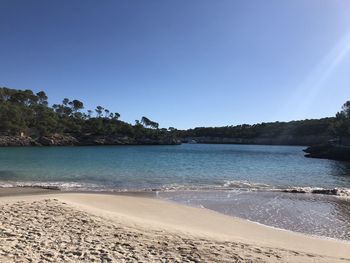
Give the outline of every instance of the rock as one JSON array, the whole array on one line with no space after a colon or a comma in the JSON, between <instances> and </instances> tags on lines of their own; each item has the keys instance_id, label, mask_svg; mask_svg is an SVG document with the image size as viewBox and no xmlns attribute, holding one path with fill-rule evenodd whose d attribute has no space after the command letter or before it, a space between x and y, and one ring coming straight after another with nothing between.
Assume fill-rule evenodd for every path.
<instances>
[{"instance_id":1,"label":"rock","mask_svg":"<svg viewBox=\"0 0 350 263\"><path fill-rule=\"evenodd\" d=\"M70 146L77 145L79 144L78 140L74 137L70 135L66 135L54 134L56 135L48 136L44 136L39 138L39 143L45 146Z\"/></svg>"},{"instance_id":2,"label":"rock","mask_svg":"<svg viewBox=\"0 0 350 263\"><path fill-rule=\"evenodd\" d=\"M34 139L28 136L0 136L0 147L13 146L82 146L105 145L177 145L182 143L178 140L171 137L157 138L147 138L149 137L135 138L131 137L122 135L98 135L86 134L77 136L73 135L65 134L56 134L48 136L42 136L36 139Z\"/></svg>"},{"instance_id":3,"label":"rock","mask_svg":"<svg viewBox=\"0 0 350 263\"><path fill-rule=\"evenodd\" d=\"M54 141L51 139L47 137L41 137L39 140L40 143L45 146L50 146L54 145Z\"/></svg>"},{"instance_id":4,"label":"rock","mask_svg":"<svg viewBox=\"0 0 350 263\"><path fill-rule=\"evenodd\" d=\"M140 138L134 138L126 136L116 135L110 135L106 136L98 135L86 135L78 137L79 145L135 145L174 145L181 144L181 142L172 138L151 139L146 137Z\"/></svg>"},{"instance_id":5,"label":"rock","mask_svg":"<svg viewBox=\"0 0 350 263\"><path fill-rule=\"evenodd\" d=\"M337 145L327 144L321 144L319 145L311 146L305 149L304 148L305 156L305 157L312 158L316 158L329 159L345 161L350 161L350 146Z\"/></svg>"},{"instance_id":6,"label":"rock","mask_svg":"<svg viewBox=\"0 0 350 263\"><path fill-rule=\"evenodd\" d=\"M13 146L30 146L35 145L35 139L34 141L31 137L23 136L6 136L2 135L1 137L0 135L0 147Z\"/></svg>"}]
</instances>

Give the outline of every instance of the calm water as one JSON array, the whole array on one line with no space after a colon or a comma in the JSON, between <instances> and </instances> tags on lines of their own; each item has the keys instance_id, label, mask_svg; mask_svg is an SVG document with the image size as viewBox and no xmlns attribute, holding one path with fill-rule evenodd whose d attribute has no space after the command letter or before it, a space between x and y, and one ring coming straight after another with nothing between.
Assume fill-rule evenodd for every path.
<instances>
[{"instance_id":1,"label":"calm water","mask_svg":"<svg viewBox=\"0 0 350 263\"><path fill-rule=\"evenodd\" d=\"M350 240L350 198L346 196L350 187L350 164L334 161L304 158L302 151L303 147L275 146L185 144L178 146L121 146L87 147L23 148L0 148L0 185L4 186L41 184L48 185L58 185L65 190L126 190L159 189L158 197L196 206L209 208L226 214L233 215L272 226L313 234ZM343 188L342 196L335 196L319 194L286 193L282 191L302 186L304 191L310 191L316 187L324 189Z\"/></svg>"}]
</instances>

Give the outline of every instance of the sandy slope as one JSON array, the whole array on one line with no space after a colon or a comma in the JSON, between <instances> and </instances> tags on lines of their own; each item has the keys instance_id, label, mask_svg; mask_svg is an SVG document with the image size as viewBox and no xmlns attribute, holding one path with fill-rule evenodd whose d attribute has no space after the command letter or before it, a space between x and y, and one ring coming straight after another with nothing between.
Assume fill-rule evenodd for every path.
<instances>
[{"instance_id":1,"label":"sandy slope","mask_svg":"<svg viewBox=\"0 0 350 263\"><path fill-rule=\"evenodd\" d=\"M46 195L0 197L0 262L74 262L267 262L350 262L350 243L314 238L286 231L278 230L226 216L204 209L193 208L149 198L94 194L52 194Z\"/></svg>"}]
</instances>

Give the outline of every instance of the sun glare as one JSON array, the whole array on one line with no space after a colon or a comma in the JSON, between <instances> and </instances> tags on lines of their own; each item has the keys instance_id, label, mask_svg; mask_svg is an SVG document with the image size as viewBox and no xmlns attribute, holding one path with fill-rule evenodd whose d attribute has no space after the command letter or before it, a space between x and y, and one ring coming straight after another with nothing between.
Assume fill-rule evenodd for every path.
<instances>
[{"instance_id":1,"label":"sun glare","mask_svg":"<svg viewBox=\"0 0 350 263\"><path fill-rule=\"evenodd\" d=\"M290 98L292 98L286 103L285 112L290 112L293 107L294 111L291 117L294 119L298 119L302 115L315 103L317 97L322 91L328 87L327 82L334 72L337 67L348 57L350 50L350 29L331 49L327 54L301 83L296 89Z\"/></svg>"}]
</instances>

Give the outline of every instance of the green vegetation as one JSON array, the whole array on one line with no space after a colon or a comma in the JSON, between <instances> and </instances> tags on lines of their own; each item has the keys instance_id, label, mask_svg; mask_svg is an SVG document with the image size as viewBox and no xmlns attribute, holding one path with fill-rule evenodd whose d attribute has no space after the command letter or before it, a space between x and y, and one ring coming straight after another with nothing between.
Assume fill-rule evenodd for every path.
<instances>
[{"instance_id":1,"label":"green vegetation","mask_svg":"<svg viewBox=\"0 0 350 263\"><path fill-rule=\"evenodd\" d=\"M348 101L343 104L341 111L336 114L334 121L332 121L331 126L332 133L337 137L336 140L333 140L316 145L313 145L305 149L306 157L315 158L321 158L339 160L346 161L350 161L350 101Z\"/></svg>"},{"instance_id":2,"label":"green vegetation","mask_svg":"<svg viewBox=\"0 0 350 263\"><path fill-rule=\"evenodd\" d=\"M220 140L206 139L204 138L221 138L232 139L237 138L242 139L241 143L284 144L295 144L308 145L322 143L330 139L337 137L343 141L347 141L350 136L350 101L347 101L343 106L341 111L337 113L335 117L285 122L276 122L255 124L253 125L246 124L234 126L214 127L200 127L183 131L174 131L179 137L186 138L201 138L198 142L220 143ZM226 140L226 142L230 142L230 140ZM236 141L232 141L231 142L236 143Z\"/></svg>"},{"instance_id":3,"label":"green vegetation","mask_svg":"<svg viewBox=\"0 0 350 263\"><path fill-rule=\"evenodd\" d=\"M336 137L341 138L350 138L350 100L344 104L341 111L337 113L336 117L311 120L284 122L263 123L251 125L246 124L234 126L216 127L202 127L186 130L178 130L173 127L160 129L158 123L146 117L136 120L134 125L120 120L120 114L109 110L101 106L97 106L94 110L85 110L83 102L76 99L72 100L64 98L61 104L54 104L49 107L48 98L44 91L36 93L30 90L23 90L11 89L3 87L0 91L0 135L16 136L23 135L37 138L59 134L73 136L78 139L97 136L133 138L133 143L141 143L146 140L155 142L160 141L166 142L178 138L208 138L243 139L237 143L298 144L312 144ZM199 142L223 143L224 141L203 140ZM234 144L236 141L225 140Z\"/></svg>"},{"instance_id":4,"label":"green vegetation","mask_svg":"<svg viewBox=\"0 0 350 263\"><path fill-rule=\"evenodd\" d=\"M262 123L252 125L246 124L234 126L214 127L200 127L179 132L180 136L187 137L200 137L205 136L214 137L237 138L274 138L282 136L326 136L332 134L331 125L335 118L322 118L324 119L284 122Z\"/></svg>"},{"instance_id":5,"label":"green vegetation","mask_svg":"<svg viewBox=\"0 0 350 263\"><path fill-rule=\"evenodd\" d=\"M342 107L342 110L336 114L336 119L332 126L334 134L335 134L341 139L345 137L350 137L350 101L348 101L344 103Z\"/></svg>"},{"instance_id":6,"label":"green vegetation","mask_svg":"<svg viewBox=\"0 0 350 263\"><path fill-rule=\"evenodd\" d=\"M84 105L82 101L64 98L61 104L53 104L51 108L48 102L48 98L43 90L35 94L30 90L22 90L10 89L4 87L0 89L0 133L3 135L16 136L22 134L35 138L57 134L67 134L75 136L87 136L91 135L112 136L127 136L130 138L145 138L155 140L169 138L170 134L166 129L159 129L159 124L143 116L140 122L137 120L135 126L120 120L120 114L116 112L114 113L101 106L97 106L94 112L91 110L83 111Z\"/></svg>"}]
</instances>

